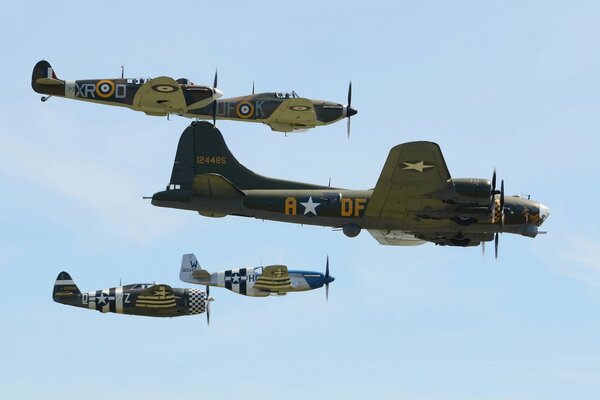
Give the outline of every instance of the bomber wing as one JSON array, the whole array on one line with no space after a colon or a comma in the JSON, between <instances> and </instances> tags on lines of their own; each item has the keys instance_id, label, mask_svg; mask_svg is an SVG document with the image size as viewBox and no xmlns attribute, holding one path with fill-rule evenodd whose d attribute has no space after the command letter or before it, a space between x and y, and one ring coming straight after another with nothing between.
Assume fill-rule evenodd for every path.
<instances>
[{"instance_id":1,"label":"bomber wing","mask_svg":"<svg viewBox=\"0 0 600 400\"><path fill-rule=\"evenodd\" d=\"M294 289L291 285L291 282L287 267L283 265L271 265L273 266L268 266L263 269L263 273L259 276L254 286L255 289L276 293L290 291Z\"/></svg>"},{"instance_id":2,"label":"bomber wing","mask_svg":"<svg viewBox=\"0 0 600 400\"><path fill-rule=\"evenodd\" d=\"M133 102L133 108L144 112L150 115L165 115L171 113L183 112L186 108L186 101L179 83L173 79L169 77L162 76L157 78L150 79L140 87L135 96Z\"/></svg>"},{"instance_id":3,"label":"bomber wing","mask_svg":"<svg viewBox=\"0 0 600 400\"><path fill-rule=\"evenodd\" d=\"M430 209L443 203L431 196L450 187L450 175L439 146L435 143L422 141L402 144L391 149L370 200L365 216L377 218L395 218L425 209Z\"/></svg>"},{"instance_id":4,"label":"bomber wing","mask_svg":"<svg viewBox=\"0 0 600 400\"><path fill-rule=\"evenodd\" d=\"M293 98L284 100L265 122L267 124L274 130L281 131L291 131L294 129L311 128L316 126L316 115L312 101L304 98Z\"/></svg>"}]
</instances>

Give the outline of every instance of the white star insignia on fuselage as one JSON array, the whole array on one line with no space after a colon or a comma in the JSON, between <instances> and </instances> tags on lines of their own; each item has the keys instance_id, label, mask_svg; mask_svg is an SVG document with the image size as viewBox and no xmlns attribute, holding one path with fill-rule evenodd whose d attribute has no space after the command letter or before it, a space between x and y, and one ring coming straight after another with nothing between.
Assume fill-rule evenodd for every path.
<instances>
[{"instance_id":1,"label":"white star insignia on fuselage","mask_svg":"<svg viewBox=\"0 0 600 400\"><path fill-rule=\"evenodd\" d=\"M307 215L308 213L312 213L316 216L317 215L316 208L322 203L317 203L313 202L312 197L313 196L310 196L307 202L301 202L300 204L305 207L304 214L302 215Z\"/></svg>"},{"instance_id":2,"label":"white star insignia on fuselage","mask_svg":"<svg viewBox=\"0 0 600 400\"><path fill-rule=\"evenodd\" d=\"M105 295L105 293L101 293L101 295L100 296L96 298L97 303L100 304L106 304L108 299L109 299L109 296Z\"/></svg>"},{"instance_id":3,"label":"white star insignia on fuselage","mask_svg":"<svg viewBox=\"0 0 600 400\"><path fill-rule=\"evenodd\" d=\"M433 165L425 165L423 160L419 162L415 163L402 162L405 164L404 170L414 170L422 173L424 169L428 168L432 168L435 166Z\"/></svg>"}]
</instances>

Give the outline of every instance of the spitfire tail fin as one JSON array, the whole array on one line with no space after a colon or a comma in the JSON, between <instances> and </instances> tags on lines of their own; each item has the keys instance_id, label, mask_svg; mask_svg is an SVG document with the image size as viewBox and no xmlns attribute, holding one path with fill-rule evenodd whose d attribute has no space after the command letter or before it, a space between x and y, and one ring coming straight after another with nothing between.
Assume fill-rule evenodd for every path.
<instances>
[{"instance_id":1,"label":"spitfire tail fin","mask_svg":"<svg viewBox=\"0 0 600 400\"><path fill-rule=\"evenodd\" d=\"M171 178L170 187L191 190L195 179L199 175L221 175L240 192L249 189L320 189L322 186L293 182L265 177L257 174L242 165L229 150L220 131L210 123L204 121L192 123L182 134L178 146Z\"/></svg>"},{"instance_id":2,"label":"spitfire tail fin","mask_svg":"<svg viewBox=\"0 0 600 400\"><path fill-rule=\"evenodd\" d=\"M61 300L66 297L70 297L79 295L82 293L72 279L69 273L62 271L58 275L54 285L53 292L53 297L54 301L58 302L62 302Z\"/></svg>"},{"instance_id":3,"label":"spitfire tail fin","mask_svg":"<svg viewBox=\"0 0 600 400\"><path fill-rule=\"evenodd\" d=\"M182 257L180 272L179 276L181 281L189 283L199 283L208 284L210 281L210 273L207 271L201 268L194 254L184 254Z\"/></svg>"},{"instance_id":4,"label":"spitfire tail fin","mask_svg":"<svg viewBox=\"0 0 600 400\"><path fill-rule=\"evenodd\" d=\"M32 74L32 87L36 92L46 94L48 93L48 86L56 86L61 85L65 83L64 81L59 79L51 65L46 60L40 61L34 66ZM51 93L54 94L59 94L57 93Z\"/></svg>"}]
</instances>

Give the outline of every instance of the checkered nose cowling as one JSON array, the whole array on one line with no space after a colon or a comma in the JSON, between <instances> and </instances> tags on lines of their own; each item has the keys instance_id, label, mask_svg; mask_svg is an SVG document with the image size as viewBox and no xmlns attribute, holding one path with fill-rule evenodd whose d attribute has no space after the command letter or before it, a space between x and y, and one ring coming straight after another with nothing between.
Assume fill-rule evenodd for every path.
<instances>
[{"instance_id":1,"label":"checkered nose cowling","mask_svg":"<svg viewBox=\"0 0 600 400\"><path fill-rule=\"evenodd\" d=\"M491 221L493 224L497 224L501 222L502 218L502 211L500 201L499 199L495 199L494 201L492 214L491 217Z\"/></svg>"},{"instance_id":2,"label":"checkered nose cowling","mask_svg":"<svg viewBox=\"0 0 600 400\"><path fill-rule=\"evenodd\" d=\"M204 313L206 310L206 293L203 291L195 289L189 289L188 296L188 315L192 315Z\"/></svg>"}]
</instances>

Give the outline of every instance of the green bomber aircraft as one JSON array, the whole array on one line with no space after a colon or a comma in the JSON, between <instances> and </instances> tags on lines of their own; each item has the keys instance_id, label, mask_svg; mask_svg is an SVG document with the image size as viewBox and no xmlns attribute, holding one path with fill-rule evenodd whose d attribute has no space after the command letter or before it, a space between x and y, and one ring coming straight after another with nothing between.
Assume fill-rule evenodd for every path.
<instances>
[{"instance_id":1,"label":"green bomber aircraft","mask_svg":"<svg viewBox=\"0 0 600 400\"><path fill-rule=\"evenodd\" d=\"M243 96L231 98L220 99L205 107L186 111L180 115L197 119L212 120L215 125L217 120L231 120L262 123L268 125L273 131L284 132L303 131L318 126L331 124L344 118L348 118L347 129L348 137L350 133L350 117L357 114L357 110L351 107L352 87L351 82L348 91L348 102L346 106L338 103L322 100L317 100L299 97L296 92L283 93L271 92L254 94Z\"/></svg>"},{"instance_id":2,"label":"green bomber aircraft","mask_svg":"<svg viewBox=\"0 0 600 400\"><path fill-rule=\"evenodd\" d=\"M454 246L474 246L494 240L497 255L499 233L510 233L533 237L540 233L539 228L549 216L549 209L537 201L517 196L505 196L503 180L500 190L496 190L496 173L491 181L486 179L456 179L451 177L439 147L436 143L422 141L400 144L391 149L375 188L368 190L351 190L264 177L249 170L238 162L227 147L220 131L207 122L195 122L185 129L180 138L169 185L166 190L155 193L151 198L154 206L197 211L203 216L218 217L229 215L252 217L259 219L338 228L347 236L355 238L364 228L380 243L386 245L418 245L426 242Z\"/></svg>"},{"instance_id":3,"label":"green bomber aircraft","mask_svg":"<svg viewBox=\"0 0 600 400\"><path fill-rule=\"evenodd\" d=\"M65 80L59 79L51 65L43 59L35 65L32 75L32 87L34 91L46 95L40 99L45 102L52 96L63 97L97 103L125 107L154 116L163 116L171 114L182 114L197 108L201 108L211 103L224 94L216 88L217 75L215 75L213 87L199 86L184 78L176 80L163 76L155 78L143 79L120 78L75 80Z\"/></svg>"},{"instance_id":4,"label":"green bomber aircraft","mask_svg":"<svg viewBox=\"0 0 600 400\"><path fill-rule=\"evenodd\" d=\"M62 304L99 311L103 313L111 312L122 314L156 317L174 317L199 314L206 312L208 322L210 317L210 303L214 299L209 296L208 287L206 292L196 289L172 288L167 284L143 283L132 284L106 289L87 292L81 292L71 277L67 272L61 271L56 279L52 295L54 301Z\"/></svg>"}]
</instances>

